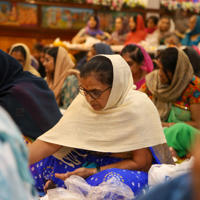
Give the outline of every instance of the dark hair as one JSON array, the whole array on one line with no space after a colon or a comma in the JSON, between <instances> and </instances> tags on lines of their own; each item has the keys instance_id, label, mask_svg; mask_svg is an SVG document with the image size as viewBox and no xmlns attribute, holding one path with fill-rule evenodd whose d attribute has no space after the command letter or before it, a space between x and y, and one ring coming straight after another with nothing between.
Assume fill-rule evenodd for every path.
<instances>
[{"instance_id":1,"label":"dark hair","mask_svg":"<svg viewBox=\"0 0 200 200\"><path fill-rule=\"evenodd\" d=\"M167 75L167 71L168 71L174 74L176 69L176 66L178 58L178 50L176 48L172 47L168 48L162 51L156 58L157 60L158 58L161 64L162 64L164 72L168 79L170 81L168 76Z\"/></svg>"},{"instance_id":2,"label":"dark hair","mask_svg":"<svg viewBox=\"0 0 200 200\"><path fill-rule=\"evenodd\" d=\"M26 52L24 48L22 47L24 46L17 46L13 48L11 54L14 52L21 52L25 60L26 60Z\"/></svg>"},{"instance_id":3,"label":"dark hair","mask_svg":"<svg viewBox=\"0 0 200 200\"><path fill-rule=\"evenodd\" d=\"M96 29L97 29L99 25L99 20L97 16L95 15L90 15L89 19L89 21L92 16L96 22L95 30Z\"/></svg>"},{"instance_id":4,"label":"dark hair","mask_svg":"<svg viewBox=\"0 0 200 200\"><path fill-rule=\"evenodd\" d=\"M166 15L163 15L160 19L166 18L167 19L170 21L171 17Z\"/></svg>"},{"instance_id":5,"label":"dark hair","mask_svg":"<svg viewBox=\"0 0 200 200\"><path fill-rule=\"evenodd\" d=\"M46 54L48 54L54 58L54 65L55 65L57 57L58 51L58 47L53 47L49 48L46 52Z\"/></svg>"},{"instance_id":6,"label":"dark hair","mask_svg":"<svg viewBox=\"0 0 200 200\"><path fill-rule=\"evenodd\" d=\"M113 83L113 67L111 62L107 57L103 56L96 56L91 59L81 68L80 73L80 77L82 78L86 78L94 74L94 75L98 81L105 85L112 85Z\"/></svg>"},{"instance_id":7,"label":"dark hair","mask_svg":"<svg viewBox=\"0 0 200 200\"><path fill-rule=\"evenodd\" d=\"M129 20L130 18L134 18L133 19L135 23L136 24L134 29L130 31L135 32L136 31L137 23L137 15L132 15L134 16L130 16Z\"/></svg>"},{"instance_id":8,"label":"dark hair","mask_svg":"<svg viewBox=\"0 0 200 200\"><path fill-rule=\"evenodd\" d=\"M136 62L136 63L141 64L142 64L143 60L144 62L144 57L142 52L140 48L137 46L133 44L130 44L128 45L123 48L121 52L121 56L123 56L123 54L128 53L130 53L130 58Z\"/></svg>"},{"instance_id":9,"label":"dark hair","mask_svg":"<svg viewBox=\"0 0 200 200\"><path fill-rule=\"evenodd\" d=\"M37 51L41 52L44 46L44 45L38 42L37 42L33 45L32 49L36 49Z\"/></svg>"},{"instance_id":10,"label":"dark hair","mask_svg":"<svg viewBox=\"0 0 200 200\"><path fill-rule=\"evenodd\" d=\"M189 47L187 47L184 49L183 50L188 57L191 64L193 68L194 72L195 75L199 77L200 73L200 57L197 51L191 47L187 46Z\"/></svg>"},{"instance_id":11,"label":"dark hair","mask_svg":"<svg viewBox=\"0 0 200 200\"><path fill-rule=\"evenodd\" d=\"M157 61L153 60L152 61L154 68L154 70L158 69Z\"/></svg>"},{"instance_id":12,"label":"dark hair","mask_svg":"<svg viewBox=\"0 0 200 200\"><path fill-rule=\"evenodd\" d=\"M48 47L43 47L41 50L41 52L46 53L48 49L49 51L50 47L46 46Z\"/></svg>"},{"instance_id":13,"label":"dark hair","mask_svg":"<svg viewBox=\"0 0 200 200\"><path fill-rule=\"evenodd\" d=\"M151 18L156 26L158 22L158 17L154 16L150 16L147 21L149 21Z\"/></svg>"}]
</instances>

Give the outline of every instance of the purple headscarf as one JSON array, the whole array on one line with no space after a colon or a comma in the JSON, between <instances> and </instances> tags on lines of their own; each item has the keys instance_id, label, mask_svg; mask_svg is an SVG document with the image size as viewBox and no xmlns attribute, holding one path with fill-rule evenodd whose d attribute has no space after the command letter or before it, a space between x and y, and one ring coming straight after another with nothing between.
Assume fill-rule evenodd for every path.
<instances>
[{"instance_id":1,"label":"purple headscarf","mask_svg":"<svg viewBox=\"0 0 200 200\"><path fill-rule=\"evenodd\" d=\"M102 35L103 35L103 32L100 28L100 24L99 20L97 16L91 15L93 16L90 16L90 18L93 17L94 17L94 18L97 23L96 27L95 28L91 28L89 25L89 20L87 23L86 30L86 34L91 35L89 36L95 37L97 34Z\"/></svg>"}]
</instances>

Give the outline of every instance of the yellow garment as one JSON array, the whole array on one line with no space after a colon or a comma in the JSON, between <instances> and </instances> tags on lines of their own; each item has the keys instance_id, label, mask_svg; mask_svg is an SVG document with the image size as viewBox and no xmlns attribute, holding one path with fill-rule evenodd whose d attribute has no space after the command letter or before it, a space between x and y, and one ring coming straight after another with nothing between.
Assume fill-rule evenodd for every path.
<instances>
[{"instance_id":1,"label":"yellow garment","mask_svg":"<svg viewBox=\"0 0 200 200\"><path fill-rule=\"evenodd\" d=\"M71 59L74 63L76 66L77 62L74 56L73 56L70 52L69 55Z\"/></svg>"},{"instance_id":2,"label":"yellow garment","mask_svg":"<svg viewBox=\"0 0 200 200\"><path fill-rule=\"evenodd\" d=\"M67 51L69 51L68 47L61 41L54 41L53 44L53 46L58 47L62 47Z\"/></svg>"},{"instance_id":3,"label":"yellow garment","mask_svg":"<svg viewBox=\"0 0 200 200\"><path fill-rule=\"evenodd\" d=\"M29 49L25 44L21 43L17 43L13 45L12 46L9 51L10 56L11 54L11 53L14 47L21 46L23 47L26 53L25 67L24 65L23 70L24 71L28 71L32 73L32 74L36 76L41 77L40 73L33 67L32 68L31 63L30 51Z\"/></svg>"},{"instance_id":4,"label":"yellow garment","mask_svg":"<svg viewBox=\"0 0 200 200\"><path fill-rule=\"evenodd\" d=\"M55 67L54 74L53 76L47 76L47 78L46 80L49 87L54 93L58 105L60 105L60 100L61 90L66 79L68 75L70 75L75 74L79 80L79 76L80 72L77 70L73 69L74 65L74 64L70 57L69 56L68 52L62 47L58 47L58 51L56 61Z\"/></svg>"},{"instance_id":5,"label":"yellow garment","mask_svg":"<svg viewBox=\"0 0 200 200\"><path fill-rule=\"evenodd\" d=\"M57 124L50 130L37 139L47 142L62 145L66 147L70 147L95 151L102 152L109 152L113 153L118 152L125 152L166 143L166 141L161 124L160 118L157 109L147 95L135 90L136 86L133 84L133 80L130 68L123 58L119 55L102 55L111 60L113 66L114 74L112 89L107 103L104 109L100 111L95 111L87 102L84 96L79 94L68 108L65 114ZM61 147L60 152L66 153Z\"/></svg>"}]
</instances>

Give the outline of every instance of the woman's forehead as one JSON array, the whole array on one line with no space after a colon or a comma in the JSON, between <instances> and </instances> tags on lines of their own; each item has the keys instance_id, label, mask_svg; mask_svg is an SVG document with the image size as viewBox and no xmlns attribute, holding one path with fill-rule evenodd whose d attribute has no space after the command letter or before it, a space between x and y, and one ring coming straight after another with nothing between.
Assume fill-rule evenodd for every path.
<instances>
[{"instance_id":1,"label":"woman's forehead","mask_svg":"<svg viewBox=\"0 0 200 200\"><path fill-rule=\"evenodd\" d=\"M170 22L169 18L163 18L162 17L161 22L170 23Z\"/></svg>"}]
</instances>

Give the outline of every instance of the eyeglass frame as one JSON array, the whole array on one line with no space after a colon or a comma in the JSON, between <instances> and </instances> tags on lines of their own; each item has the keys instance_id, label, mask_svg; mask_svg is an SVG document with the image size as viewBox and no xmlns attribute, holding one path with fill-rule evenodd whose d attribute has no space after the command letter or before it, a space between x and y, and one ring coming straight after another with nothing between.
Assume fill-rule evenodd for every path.
<instances>
[{"instance_id":1,"label":"eyeglass frame","mask_svg":"<svg viewBox=\"0 0 200 200\"><path fill-rule=\"evenodd\" d=\"M89 94L91 98L95 99L99 99L100 95L104 92L111 88L113 87L111 86L110 86L106 89L101 92L99 92L97 93L98 97L99 98L94 98L90 93L90 92L83 88L79 88L81 87L83 86L81 85L80 84L78 88L80 93L84 96L87 96L87 94ZM83 94L82 93L81 91L83 91L87 93L86 95Z\"/></svg>"}]
</instances>

